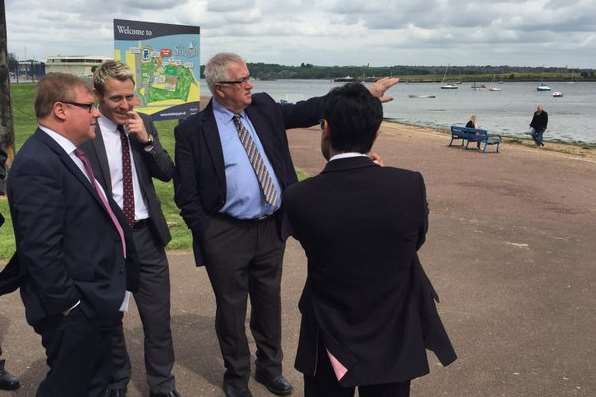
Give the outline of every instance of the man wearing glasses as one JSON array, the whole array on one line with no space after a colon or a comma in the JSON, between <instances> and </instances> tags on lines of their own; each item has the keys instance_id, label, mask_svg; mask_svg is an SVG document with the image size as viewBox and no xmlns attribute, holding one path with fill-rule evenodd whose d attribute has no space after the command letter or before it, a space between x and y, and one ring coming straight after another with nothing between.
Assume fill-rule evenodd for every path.
<instances>
[{"instance_id":1,"label":"man wearing glasses","mask_svg":"<svg viewBox=\"0 0 596 397\"><path fill-rule=\"evenodd\" d=\"M106 61L94 73L94 88L98 99L101 115L98 119L95 139L86 143L82 147L89 157L98 181L124 212L128 224L133 230L133 237L140 264L139 289L134 295L144 330L145 365L151 397L178 397L173 373L174 355L170 321L170 290L169 267L164 247L172 239L153 184L153 177L165 182L171 181L174 171L174 164L165 149L161 146L156 129L150 117L136 112L133 107L139 102L134 93L134 78L128 66L120 62ZM130 361L121 326L113 339L113 366L112 379L105 397L125 397L131 374Z\"/></svg>"},{"instance_id":2,"label":"man wearing glasses","mask_svg":"<svg viewBox=\"0 0 596 397\"><path fill-rule=\"evenodd\" d=\"M250 371L250 353L244 325L248 295L251 302L250 327L257 345L255 379L276 395L290 395L293 389L282 373L280 285L286 234L281 210L281 195L287 186L297 181L286 137L286 129L314 126L320 119L324 97L317 97L295 104L278 104L266 93L252 95L249 71L243 59L236 54L220 53L209 60L205 68L205 77L213 98L203 111L183 121L175 130L176 152L175 200L193 236L193 248L197 266L205 265L216 297L216 330L225 364L223 387L226 397L243 397L252 396L248 386ZM376 96L382 97L386 89L397 83L397 79L386 79L370 86Z\"/></svg>"},{"instance_id":3,"label":"man wearing glasses","mask_svg":"<svg viewBox=\"0 0 596 397\"><path fill-rule=\"evenodd\" d=\"M95 137L95 126L99 113L95 107L93 94L81 79L68 74L50 73L39 82L35 105L39 128L25 143L16 156L10 172L8 195L16 242L16 259L10 262L23 269L24 279L20 281L20 290L28 322L41 337L46 352L49 371L37 390L37 397L60 397L102 396L109 380L111 362L110 347L112 332L121 317L120 309L125 301L125 289L133 290L135 264L132 240L126 238L130 232L122 213L97 182L86 157L79 148L82 143Z\"/></svg>"}]
</instances>

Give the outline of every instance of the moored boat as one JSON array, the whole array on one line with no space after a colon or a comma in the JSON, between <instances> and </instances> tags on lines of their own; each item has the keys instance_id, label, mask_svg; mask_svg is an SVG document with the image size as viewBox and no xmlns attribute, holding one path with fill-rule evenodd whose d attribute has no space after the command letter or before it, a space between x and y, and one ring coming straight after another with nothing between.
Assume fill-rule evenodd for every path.
<instances>
[{"instance_id":1,"label":"moored boat","mask_svg":"<svg viewBox=\"0 0 596 397\"><path fill-rule=\"evenodd\" d=\"M552 87L545 85L542 81L539 86L536 87L537 91L550 91Z\"/></svg>"}]
</instances>

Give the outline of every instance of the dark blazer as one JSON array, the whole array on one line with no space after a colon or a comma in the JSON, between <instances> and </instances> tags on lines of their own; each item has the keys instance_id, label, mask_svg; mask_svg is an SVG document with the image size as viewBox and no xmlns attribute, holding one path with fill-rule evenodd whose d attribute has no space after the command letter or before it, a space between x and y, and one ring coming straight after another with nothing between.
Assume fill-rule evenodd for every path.
<instances>
[{"instance_id":1,"label":"dark blazer","mask_svg":"<svg viewBox=\"0 0 596 397\"><path fill-rule=\"evenodd\" d=\"M161 209L161 204L155 190L152 177L165 182L170 181L174 173L174 164L165 149L161 146L156 128L148 115L139 113L143 120L147 132L153 136L153 149L149 152L144 149L142 144L131 134L130 139L131 151L141 190L149 211L151 228L163 247L171 240L171 234ZM96 178L101 184L107 194L112 195L112 187L108 160L99 124L96 128L96 138L81 145L81 149L85 151L92 165Z\"/></svg>"},{"instance_id":2,"label":"dark blazer","mask_svg":"<svg viewBox=\"0 0 596 397\"><path fill-rule=\"evenodd\" d=\"M295 367L306 375L315 375L319 340L349 370L340 383L345 386L366 385L399 382L422 376L429 371L425 348L433 350L445 366L457 358L436 310L434 300L438 298L418 259L417 250L424 242L427 229L427 207L424 181L420 173L389 167L378 167L367 156L330 161L320 175L289 187L284 194L285 211L296 239L302 244L308 259L308 276L299 304L302 317L298 349Z\"/></svg>"},{"instance_id":3,"label":"dark blazer","mask_svg":"<svg viewBox=\"0 0 596 397\"><path fill-rule=\"evenodd\" d=\"M116 204L109 198L110 204L126 234L127 260L123 259L121 241L119 235L95 190L81 170L55 141L43 131L37 130L26 142L16 156L9 174L8 195L16 242L18 265L24 272L25 276L20 285L21 296L25 306L27 321L33 326L49 316L59 315L80 300L80 306L86 316L99 322L112 323L122 316L119 310L127 284L127 275L130 282L129 289L135 291L138 272L133 243L124 217Z\"/></svg>"},{"instance_id":4,"label":"dark blazer","mask_svg":"<svg viewBox=\"0 0 596 397\"><path fill-rule=\"evenodd\" d=\"M539 113L535 112L531 121L530 126L536 130L537 131L542 132L547 129L548 121L548 113L545 111L543 111Z\"/></svg>"},{"instance_id":5,"label":"dark blazer","mask_svg":"<svg viewBox=\"0 0 596 397\"><path fill-rule=\"evenodd\" d=\"M175 130L176 148L175 152L176 174L174 179L176 203L181 210L181 214L193 234L193 248L197 265L204 265L204 259L200 241L209 224L210 219L222 208L226 200L226 182L223 153L216 121L213 112L211 101L203 111L184 120ZM252 103L245 110L257 133L281 187L282 191L297 180L288 145L286 129L308 127L316 124L320 120L323 97L318 97L292 104L277 104L268 94L260 93L252 96ZM280 232L283 238L283 225L280 224Z\"/></svg>"}]
</instances>

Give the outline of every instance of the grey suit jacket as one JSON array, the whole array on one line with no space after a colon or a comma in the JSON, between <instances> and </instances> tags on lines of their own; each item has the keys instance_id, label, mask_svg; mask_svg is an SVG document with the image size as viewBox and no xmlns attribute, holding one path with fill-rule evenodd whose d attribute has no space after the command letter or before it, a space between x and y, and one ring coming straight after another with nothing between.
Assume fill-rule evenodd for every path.
<instances>
[{"instance_id":1,"label":"grey suit jacket","mask_svg":"<svg viewBox=\"0 0 596 397\"><path fill-rule=\"evenodd\" d=\"M168 183L172 178L174 173L174 164L166 150L161 146L156 128L148 115L140 114L144 122L147 132L153 136L154 143L152 151L146 151L143 146L134 136L130 136L131 149L139 183L143 196L148 207L152 229L158 240L164 246L172 239L165 219L161 209L161 204L155 190L152 177ZM112 195L112 187L108 160L99 124L97 124L95 140L85 142L81 147L87 155L92 165L96 178L102 185L106 192Z\"/></svg>"}]
</instances>

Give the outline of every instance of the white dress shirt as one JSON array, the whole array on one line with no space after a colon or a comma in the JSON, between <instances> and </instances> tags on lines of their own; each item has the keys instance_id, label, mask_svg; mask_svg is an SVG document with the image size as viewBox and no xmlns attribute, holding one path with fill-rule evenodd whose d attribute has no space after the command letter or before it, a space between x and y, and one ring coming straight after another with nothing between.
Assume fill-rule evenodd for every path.
<instances>
[{"instance_id":1,"label":"white dress shirt","mask_svg":"<svg viewBox=\"0 0 596 397\"><path fill-rule=\"evenodd\" d=\"M109 164L112 193L113 198L120 208L123 209L123 180L122 157L122 145L119 131L117 130L118 125L103 115L97 119L99 124ZM132 174L133 192L134 196L135 216L136 221L149 218L149 214L148 209L143 197L138 178L132 151L130 149L130 154ZM129 138L129 149L131 147Z\"/></svg>"}]
</instances>

